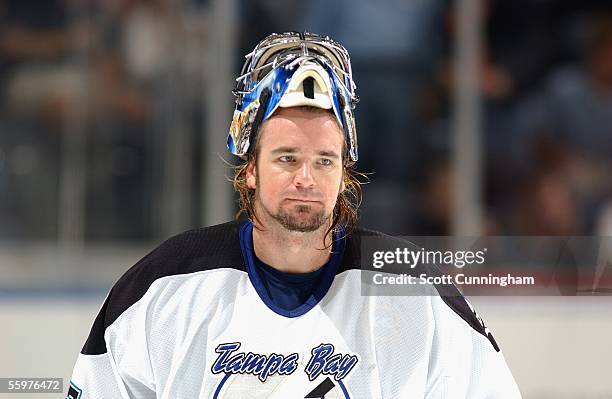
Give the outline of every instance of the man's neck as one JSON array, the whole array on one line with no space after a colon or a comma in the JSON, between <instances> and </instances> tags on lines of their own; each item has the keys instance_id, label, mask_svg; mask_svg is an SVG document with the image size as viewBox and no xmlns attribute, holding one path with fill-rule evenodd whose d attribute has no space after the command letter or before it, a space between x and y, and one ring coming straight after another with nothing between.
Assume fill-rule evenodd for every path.
<instances>
[{"instance_id":1,"label":"man's neck","mask_svg":"<svg viewBox=\"0 0 612 399\"><path fill-rule=\"evenodd\" d=\"M305 273L314 271L321 267L329 260L331 251L331 237L327 237L327 242L323 240L328 227L327 223L315 231L306 233L289 231L276 223L268 223L262 228L257 228L254 224L253 233L253 243L256 256L263 262L280 271L291 273Z\"/></svg>"}]
</instances>

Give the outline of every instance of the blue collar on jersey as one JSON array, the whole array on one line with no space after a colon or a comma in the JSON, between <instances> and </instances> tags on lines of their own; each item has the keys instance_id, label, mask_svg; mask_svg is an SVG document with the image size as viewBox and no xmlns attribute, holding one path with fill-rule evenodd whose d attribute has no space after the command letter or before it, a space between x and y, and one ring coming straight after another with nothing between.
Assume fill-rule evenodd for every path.
<instances>
[{"instance_id":1,"label":"blue collar on jersey","mask_svg":"<svg viewBox=\"0 0 612 399\"><path fill-rule=\"evenodd\" d=\"M250 221L246 221L241 226L239 231L241 248L245 262L249 278L253 286L261 299L266 305L270 309L281 316L293 318L303 315L316 306L326 294L330 288L344 253L345 242L343 228L334 238L332 246L332 255L329 261L324 266L324 270L319 283L310 297L303 304L292 310L286 310L276 305L270 297L258 272L255 264L252 234L253 226Z\"/></svg>"}]
</instances>

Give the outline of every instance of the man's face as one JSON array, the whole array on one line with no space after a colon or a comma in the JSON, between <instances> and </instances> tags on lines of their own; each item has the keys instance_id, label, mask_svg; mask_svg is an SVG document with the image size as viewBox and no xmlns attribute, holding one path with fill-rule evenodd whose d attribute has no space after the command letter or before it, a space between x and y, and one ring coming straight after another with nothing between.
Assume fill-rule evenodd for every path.
<instances>
[{"instance_id":1,"label":"man's face","mask_svg":"<svg viewBox=\"0 0 612 399\"><path fill-rule=\"evenodd\" d=\"M342 153L344 138L333 114L321 111L298 108L279 108L274 115L263 124L260 132L259 145L255 164L251 164L247 170L247 186L255 191L255 212L262 223L268 224L275 221L290 231L309 232L317 230L330 219L339 193L344 189L343 178Z\"/></svg>"}]
</instances>

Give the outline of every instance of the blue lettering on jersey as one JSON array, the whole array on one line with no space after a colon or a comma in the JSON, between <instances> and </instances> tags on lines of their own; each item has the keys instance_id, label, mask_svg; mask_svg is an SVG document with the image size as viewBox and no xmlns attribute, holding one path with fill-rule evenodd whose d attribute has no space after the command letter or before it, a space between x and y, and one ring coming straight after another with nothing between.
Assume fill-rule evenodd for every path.
<instances>
[{"instance_id":1,"label":"blue lettering on jersey","mask_svg":"<svg viewBox=\"0 0 612 399\"><path fill-rule=\"evenodd\" d=\"M211 368L212 373L217 374L221 373L228 374L249 374L257 376L260 381L265 382L269 376L276 374L287 375L294 373L298 366L299 355L295 352L287 356L274 353L264 355L251 352L236 352L241 346L240 342L220 343L214 351L219 354ZM340 381L348 375L358 362L358 357L354 355L336 353L333 344L321 344L311 350L311 357L304 371L312 382L321 375L333 376L336 381Z\"/></svg>"},{"instance_id":2,"label":"blue lettering on jersey","mask_svg":"<svg viewBox=\"0 0 612 399\"><path fill-rule=\"evenodd\" d=\"M214 352L219 353L219 355L213 364L211 370L214 374L222 373L231 374L249 374L256 375L261 382L265 382L268 376L276 374L286 375L291 374L297 369L298 363L298 354L294 353L288 356L281 355L274 353L267 355L255 354L251 352L247 353L238 353L232 356L232 353L239 349L241 345L238 341L233 343L225 343L218 345Z\"/></svg>"},{"instance_id":3,"label":"blue lettering on jersey","mask_svg":"<svg viewBox=\"0 0 612 399\"><path fill-rule=\"evenodd\" d=\"M357 356L345 354L334 354L335 349L332 344L322 344L311 350L312 356L306 367L305 371L310 381L315 380L320 374L331 375L338 381L345 377L353 368L357 364L358 360Z\"/></svg>"}]
</instances>

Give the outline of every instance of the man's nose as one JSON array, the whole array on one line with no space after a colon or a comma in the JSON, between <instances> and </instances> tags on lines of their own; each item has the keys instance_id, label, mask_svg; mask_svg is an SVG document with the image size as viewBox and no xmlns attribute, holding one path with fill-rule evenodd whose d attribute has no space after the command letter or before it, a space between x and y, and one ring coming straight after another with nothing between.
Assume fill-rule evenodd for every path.
<instances>
[{"instance_id":1,"label":"man's nose","mask_svg":"<svg viewBox=\"0 0 612 399\"><path fill-rule=\"evenodd\" d=\"M294 179L294 184L298 187L308 188L314 186L315 183L313 178L312 171L312 167L309 162L304 162L296 172Z\"/></svg>"}]
</instances>

